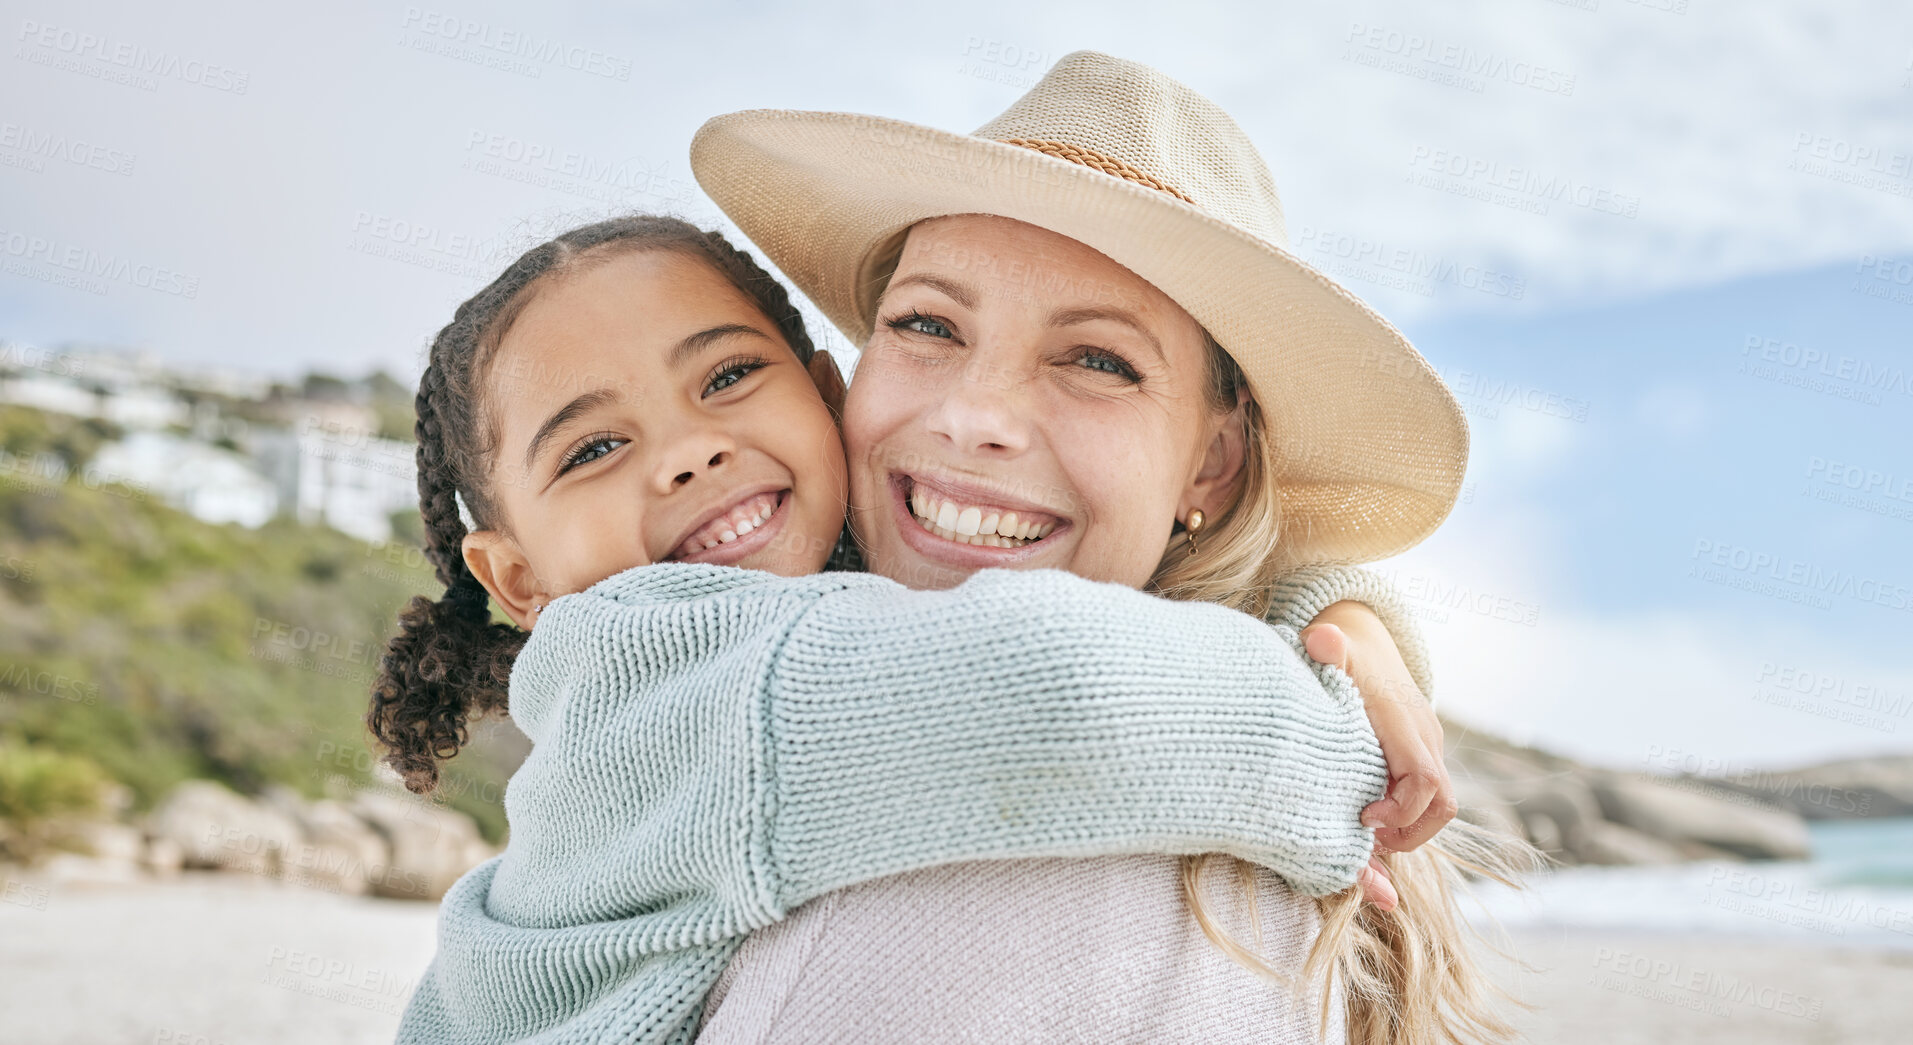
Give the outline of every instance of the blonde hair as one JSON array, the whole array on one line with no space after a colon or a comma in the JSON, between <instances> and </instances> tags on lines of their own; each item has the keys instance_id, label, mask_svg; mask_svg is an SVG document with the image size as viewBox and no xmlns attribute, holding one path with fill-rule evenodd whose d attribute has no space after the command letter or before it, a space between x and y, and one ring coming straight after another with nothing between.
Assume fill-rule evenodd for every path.
<instances>
[{"instance_id":1,"label":"blonde hair","mask_svg":"<svg viewBox=\"0 0 1913 1045\"><path fill-rule=\"evenodd\" d=\"M1316 900L1322 927L1298 978L1275 969L1222 928L1210 907L1203 881L1213 871L1232 864L1258 945L1260 933L1254 865L1219 853L1183 858L1183 893L1203 933L1232 960L1301 994L1311 984L1321 983L1323 1033L1328 1027L1334 985L1340 980L1345 998L1348 1041L1362 1045L1436 1045L1443 1042L1508 1041L1515 1032L1492 1008L1493 996L1508 997L1484 974L1469 943L1478 934L1457 916L1457 889L1470 874L1517 886L1520 874L1539 868L1545 858L1524 841L1456 819L1420 849L1382 856L1400 901L1392 913L1363 902L1360 886ZM1171 541L1147 588L1171 599L1219 603L1260 617L1268 614L1273 584L1291 566L1275 552L1281 532L1280 492L1273 481L1279 463L1263 417L1237 365L1212 338L1208 339L1210 407L1224 412L1241 403L1246 457L1231 500L1205 528L1198 555L1179 537Z\"/></svg>"}]
</instances>

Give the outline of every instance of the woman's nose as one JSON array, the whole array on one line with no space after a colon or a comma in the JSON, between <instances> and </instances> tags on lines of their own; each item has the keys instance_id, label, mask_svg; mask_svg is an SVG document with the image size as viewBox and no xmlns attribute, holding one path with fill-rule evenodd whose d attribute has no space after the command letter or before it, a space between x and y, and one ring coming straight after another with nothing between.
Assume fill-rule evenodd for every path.
<instances>
[{"instance_id":1,"label":"woman's nose","mask_svg":"<svg viewBox=\"0 0 1913 1045\"><path fill-rule=\"evenodd\" d=\"M652 481L656 494L668 495L699 478L722 468L734 458L736 451L735 441L723 430L711 427L697 427L674 439L657 462Z\"/></svg>"},{"instance_id":2,"label":"woman's nose","mask_svg":"<svg viewBox=\"0 0 1913 1045\"><path fill-rule=\"evenodd\" d=\"M951 441L959 452L998 456L1012 456L1026 450L1030 441L1030 420L1026 415L1027 403L1016 375L1006 368L974 361L948 384L927 418L930 431Z\"/></svg>"}]
</instances>

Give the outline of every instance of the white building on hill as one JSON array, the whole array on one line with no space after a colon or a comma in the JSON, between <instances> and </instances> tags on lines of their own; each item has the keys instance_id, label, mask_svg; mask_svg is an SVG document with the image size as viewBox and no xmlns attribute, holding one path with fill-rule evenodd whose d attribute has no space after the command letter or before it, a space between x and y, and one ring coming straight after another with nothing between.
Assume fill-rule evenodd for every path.
<instances>
[{"instance_id":1,"label":"white building on hill","mask_svg":"<svg viewBox=\"0 0 1913 1045\"><path fill-rule=\"evenodd\" d=\"M80 482L96 487L124 486L134 496L154 496L207 522L259 527L275 515L279 505L279 492L239 454L165 432L135 431L119 442L104 445L81 471Z\"/></svg>"},{"instance_id":2,"label":"white building on hill","mask_svg":"<svg viewBox=\"0 0 1913 1045\"><path fill-rule=\"evenodd\" d=\"M385 541L391 537L391 514L417 505L415 445L370 435L365 427L347 428L312 419L291 430L254 432L252 439L254 455L261 470L278 491L281 508L306 523L327 525L365 541Z\"/></svg>"},{"instance_id":3,"label":"white building on hill","mask_svg":"<svg viewBox=\"0 0 1913 1045\"><path fill-rule=\"evenodd\" d=\"M178 391L182 386L264 399L271 387L267 380L222 370L172 371L150 352L83 348L54 353L0 340L0 401L68 415L108 420L129 432L125 439L102 447L78 479L91 485L122 484L134 496L153 496L209 522L259 526L276 514L290 514L303 523L327 525L368 542L390 539L392 513L417 506L414 445L378 437L376 412L356 402L298 398L280 401L290 426L279 430L220 416L216 407L202 400L197 414ZM243 443L246 454L215 446Z\"/></svg>"}]
</instances>

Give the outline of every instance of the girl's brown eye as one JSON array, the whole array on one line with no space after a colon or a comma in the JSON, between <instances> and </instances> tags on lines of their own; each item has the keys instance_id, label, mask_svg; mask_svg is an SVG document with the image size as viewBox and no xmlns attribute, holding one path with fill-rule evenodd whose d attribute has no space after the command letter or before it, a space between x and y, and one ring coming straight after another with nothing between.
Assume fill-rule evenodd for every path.
<instances>
[{"instance_id":1,"label":"girl's brown eye","mask_svg":"<svg viewBox=\"0 0 1913 1045\"><path fill-rule=\"evenodd\" d=\"M743 359L742 358L725 362L713 371L707 383L703 393L706 397L734 386L745 379L749 374L768 365L765 360L753 358Z\"/></svg>"},{"instance_id":2,"label":"girl's brown eye","mask_svg":"<svg viewBox=\"0 0 1913 1045\"><path fill-rule=\"evenodd\" d=\"M628 441L621 438L609 436L594 436L582 443L566 454L559 469L561 475L577 466L603 457Z\"/></svg>"}]
</instances>

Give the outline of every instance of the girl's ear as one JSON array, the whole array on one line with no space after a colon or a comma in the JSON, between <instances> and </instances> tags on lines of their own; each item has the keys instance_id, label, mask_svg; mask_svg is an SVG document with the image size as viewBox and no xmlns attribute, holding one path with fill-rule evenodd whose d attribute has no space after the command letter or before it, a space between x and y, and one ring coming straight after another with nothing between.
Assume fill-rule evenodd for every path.
<instances>
[{"instance_id":1,"label":"girl's ear","mask_svg":"<svg viewBox=\"0 0 1913 1045\"><path fill-rule=\"evenodd\" d=\"M826 404L841 423L846 390L845 383L837 366L827 350L816 349L807 367L810 377Z\"/></svg>"},{"instance_id":2,"label":"girl's ear","mask_svg":"<svg viewBox=\"0 0 1913 1045\"><path fill-rule=\"evenodd\" d=\"M1242 473L1247 451L1244 423L1246 393L1239 393L1237 403L1233 410L1218 417L1210 426L1210 436L1202 461L1184 492L1178 510L1178 519L1186 519L1191 509L1199 509L1213 519L1227 502Z\"/></svg>"},{"instance_id":3,"label":"girl's ear","mask_svg":"<svg viewBox=\"0 0 1913 1045\"><path fill-rule=\"evenodd\" d=\"M501 532L487 530L468 533L462 541L462 556L469 570L520 629L531 630L538 616L533 607L541 607L552 597L533 572L528 561L515 541Z\"/></svg>"}]
</instances>

